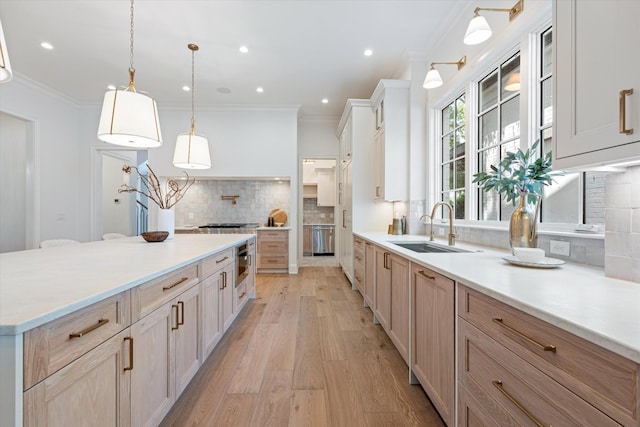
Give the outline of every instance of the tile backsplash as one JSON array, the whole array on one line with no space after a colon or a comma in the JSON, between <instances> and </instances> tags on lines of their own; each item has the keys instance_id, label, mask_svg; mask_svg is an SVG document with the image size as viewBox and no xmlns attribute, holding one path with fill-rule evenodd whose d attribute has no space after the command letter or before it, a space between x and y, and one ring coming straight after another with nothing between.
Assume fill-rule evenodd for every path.
<instances>
[{"instance_id":1,"label":"tile backsplash","mask_svg":"<svg viewBox=\"0 0 640 427\"><path fill-rule=\"evenodd\" d=\"M605 276L640 282L640 166L628 168L624 173L611 173L606 176L605 206Z\"/></svg>"},{"instance_id":2,"label":"tile backsplash","mask_svg":"<svg viewBox=\"0 0 640 427\"><path fill-rule=\"evenodd\" d=\"M313 198L304 198L303 207L303 224L334 224L334 206L317 206L317 199Z\"/></svg>"},{"instance_id":3,"label":"tile backsplash","mask_svg":"<svg viewBox=\"0 0 640 427\"><path fill-rule=\"evenodd\" d=\"M175 207L176 226L193 225L202 225L213 222L256 222L262 225L266 223L270 211L277 208L283 209L290 216L290 181L244 180L201 180L193 184L184 197ZM232 204L232 200L221 200L221 195L228 196L239 196L236 200L236 204ZM191 213L193 218L188 217Z\"/></svg>"}]
</instances>

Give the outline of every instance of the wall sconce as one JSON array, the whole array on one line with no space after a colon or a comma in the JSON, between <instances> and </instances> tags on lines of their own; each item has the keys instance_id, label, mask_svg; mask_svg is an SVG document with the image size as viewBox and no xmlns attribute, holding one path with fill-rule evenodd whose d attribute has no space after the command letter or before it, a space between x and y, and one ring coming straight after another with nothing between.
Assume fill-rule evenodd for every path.
<instances>
[{"instance_id":1,"label":"wall sconce","mask_svg":"<svg viewBox=\"0 0 640 427\"><path fill-rule=\"evenodd\" d=\"M10 81L13 76L12 70L8 55L6 42L3 31L2 24L0 21L0 82L4 83Z\"/></svg>"},{"instance_id":2,"label":"wall sconce","mask_svg":"<svg viewBox=\"0 0 640 427\"><path fill-rule=\"evenodd\" d=\"M464 37L464 43L468 45L475 45L483 42L490 38L492 34L492 31L488 23L484 17L479 15L479 11L488 11L509 12L509 21L511 21L517 17L524 10L524 0L519 0L511 9L503 8L483 8L477 7L474 11L474 17L470 22Z\"/></svg>"},{"instance_id":3,"label":"wall sconce","mask_svg":"<svg viewBox=\"0 0 640 427\"><path fill-rule=\"evenodd\" d=\"M441 86L443 82L439 72L435 69L434 65L439 64L448 64L457 65L457 69L460 70L466 63L466 56L463 56L459 61L455 62L432 62L430 69L426 76L423 84L423 88L428 89L435 88Z\"/></svg>"}]
</instances>

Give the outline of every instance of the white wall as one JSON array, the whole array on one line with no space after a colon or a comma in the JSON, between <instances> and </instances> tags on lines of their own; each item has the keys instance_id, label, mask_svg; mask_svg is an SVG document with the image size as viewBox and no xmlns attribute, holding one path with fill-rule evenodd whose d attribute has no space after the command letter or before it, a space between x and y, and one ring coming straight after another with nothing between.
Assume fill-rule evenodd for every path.
<instances>
[{"instance_id":1,"label":"white wall","mask_svg":"<svg viewBox=\"0 0 640 427\"><path fill-rule=\"evenodd\" d=\"M315 158L337 158L338 154L338 140L336 135L338 126L339 118L320 118L316 119L308 118L301 119L299 124L298 148L300 159L308 157Z\"/></svg>"},{"instance_id":2,"label":"white wall","mask_svg":"<svg viewBox=\"0 0 640 427\"><path fill-rule=\"evenodd\" d=\"M135 194L129 193L117 193L122 184L135 185L135 176L123 174L122 169L123 164L136 164L136 151L129 152L116 152L112 154L104 152L102 156L102 233L120 233L128 236L135 234Z\"/></svg>"}]
</instances>

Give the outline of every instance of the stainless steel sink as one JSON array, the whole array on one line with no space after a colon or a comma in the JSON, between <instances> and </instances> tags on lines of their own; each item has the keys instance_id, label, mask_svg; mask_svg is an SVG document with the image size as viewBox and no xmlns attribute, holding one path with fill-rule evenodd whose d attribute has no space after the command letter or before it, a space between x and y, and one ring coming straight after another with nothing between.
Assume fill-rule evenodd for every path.
<instances>
[{"instance_id":1,"label":"stainless steel sink","mask_svg":"<svg viewBox=\"0 0 640 427\"><path fill-rule=\"evenodd\" d=\"M469 251L453 247L443 246L425 242L389 242L398 246L420 253L460 253L469 252Z\"/></svg>"}]
</instances>

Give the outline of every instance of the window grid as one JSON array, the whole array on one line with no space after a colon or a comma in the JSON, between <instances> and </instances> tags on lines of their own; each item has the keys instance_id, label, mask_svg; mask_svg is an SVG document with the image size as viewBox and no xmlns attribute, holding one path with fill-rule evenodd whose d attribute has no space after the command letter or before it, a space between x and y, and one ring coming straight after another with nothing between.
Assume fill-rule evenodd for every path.
<instances>
[{"instance_id":1,"label":"window grid","mask_svg":"<svg viewBox=\"0 0 640 427\"><path fill-rule=\"evenodd\" d=\"M441 149L440 176L441 180L440 191L440 200L448 203L452 206L454 219L465 219L465 201L466 155L465 151L466 143L465 108L465 94L463 93L441 110Z\"/></svg>"}]
</instances>

